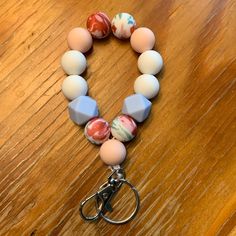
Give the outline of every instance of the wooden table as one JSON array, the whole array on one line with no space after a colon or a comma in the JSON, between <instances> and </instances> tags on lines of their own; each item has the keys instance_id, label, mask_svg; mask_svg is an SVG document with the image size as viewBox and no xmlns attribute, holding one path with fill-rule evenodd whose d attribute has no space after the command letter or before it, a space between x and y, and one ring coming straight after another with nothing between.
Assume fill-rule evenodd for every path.
<instances>
[{"instance_id":1,"label":"wooden table","mask_svg":"<svg viewBox=\"0 0 236 236\"><path fill-rule=\"evenodd\" d=\"M1 0L0 5L0 151L0 235L180 235L189 236L212 235L236 235L236 82L236 2L232 0L214 0L184 1L162 0L119 1L99 0L95 1L55 0ZM70 29L77 26L85 26L88 15L98 10L106 12L111 18L118 12L128 12L134 15L138 25L150 27L156 35L157 41L156 49L162 54L165 62L165 68L158 77L161 87L159 96L153 103L152 111L148 120L139 126L137 139L127 145L128 156L124 166L128 178L138 189L141 199L141 208L135 219L126 225L116 226L108 224L101 220L95 223L89 223L82 221L79 215L79 202L86 196L95 191L106 179L109 173L105 165L101 162L98 154L99 148L88 142L83 134L83 128L77 126L68 118L67 107L68 102L61 93L60 87L65 76L60 66L61 55L67 50L66 36ZM128 44L111 37L107 40L94 42L94 51L87 56L89 67L85 76L90 88L89 94L97 100L103 117L110 122L120 111L124 98L133 93L133 82L139 74L136 64L138 55L133 52ZM130 205L128 200L130 196L123 191L120 195L119 207L122 212L116 215L122 216Z\"/></svg>"}]
</instances>

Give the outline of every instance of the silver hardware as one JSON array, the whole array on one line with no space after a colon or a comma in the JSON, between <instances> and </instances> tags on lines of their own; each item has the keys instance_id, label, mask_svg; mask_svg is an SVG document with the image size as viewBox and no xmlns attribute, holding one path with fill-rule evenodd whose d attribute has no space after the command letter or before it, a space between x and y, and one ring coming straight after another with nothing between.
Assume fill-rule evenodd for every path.
<instances>
[{"instance_id":1,"label":"silver hardware","mask_svg":"<svg viewBox=\"0 0 236 236\"><path fill-rule=\"evenodd\" d=\"M123 170L120 166L116 166L112 168L112 172L110 176L108 178L107 182L106 182L100 186L98 191L90 196L80 203L80 211L81 217L85 220L90 221L94 221L100 218L103 218L106 222L114 224L122 224L126 223L134 218L137 213L139 209L140 204L140 200L138 192L134 186L128 181L125 178L125 174ZM133 192L135 196L135 199L136 203L135 208L131 214L126 218L122 220L113 220L109 218L106 216L106 212L112 212L113 210L112 206L111 205L111 201L112 199L122 186L124 184L126 184ZM96 214L92 216L85 215L83 211L84 206L91 200L95 200L95 204Z\"/></svg>"}]
</instances>

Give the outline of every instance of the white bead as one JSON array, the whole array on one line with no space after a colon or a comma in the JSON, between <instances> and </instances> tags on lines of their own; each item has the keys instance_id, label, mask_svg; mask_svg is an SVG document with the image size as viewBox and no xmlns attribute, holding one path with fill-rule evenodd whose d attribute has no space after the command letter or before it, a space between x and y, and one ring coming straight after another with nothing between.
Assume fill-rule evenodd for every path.
<instances>
[{"instance_id":1,"label":"white bead","mask_svg":"<svg viewBox=\"0 0 236 236\"><path fill-rule=\"evenodd\" d=\"M150 74L154 75L158 73L162 69L163 65L163 60L160 54L157 52L153 50L147 50L140 55L138 59L138 67L141 73L146 74Z\"/></svg>"},{"instance_id":2,"label":"white bead","mask_svg":"<svg viewBox=\"0 0 236 236\"><path fill-rule=\"evenodd\" d=\"M85 56L80 52L76 50L72 50L65 52L61 59L61 63L62 67L66 74L71 75L78 75L82 74L85 70L87 65Z\"/></svg>"},{"instance_id":3,"label":"white bead","mask_svg":"<svg viewBox=\"0 0 236 236\"><path fill-rule=\"evenodd\" d=\"M80 96L83 96L87 94L88 88L87 81L86 83L85 79L78 75L71 75L66 78L65 79L62 84L62 91L65 97L69 99L70 100L72 100Z\"/></svg>"},{"instance_id":4,"label":"white bead","mask_svg":"<svg viewBox=\"0 0 236 236\"><path fill-rule=\"evenodd\" d=\"M144 74L140 76L135 80L134 87L134 89L135 93L140 94L141 94L147 98L148 99L150 99L154 97L158 94L159 90L159 82L155 76L147 74Z\"/></svg>"}]
</instances>

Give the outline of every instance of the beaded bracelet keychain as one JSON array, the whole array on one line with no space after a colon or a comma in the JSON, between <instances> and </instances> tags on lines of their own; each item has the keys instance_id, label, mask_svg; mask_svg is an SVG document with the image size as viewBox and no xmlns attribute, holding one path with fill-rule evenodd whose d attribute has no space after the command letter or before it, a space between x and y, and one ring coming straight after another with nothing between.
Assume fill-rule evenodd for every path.
<instances>
[{"instance_id":1,"label":"beaded bracelet keychain","mask_svg":"<svg viewBox=\"0 0 236 236\"><path fill-rule=\"evenodd\" d=\"M79 125L85 125L84 133L87 139L92 143L97 145L101 145L100 154L101 160L111 168L112 172L107 181L101 186L97 192L80 203L80 213L82 218L89 221L94 221L101 217L106 221L110 223L117 224L125 223L134 218L139 209L140 201L138 192L135 188L129 181L125 179L125 174L120 165L125 159L126 155L126 149L123 143L131 140L137 135L137 127L136 122L143 122L148 116L150 112L152 103L148 100L155 97L159 91L159 82L155 76L161 69L163 65L163 61L161 55L157 52L152 50L155 44L155 36L151 30L145 27L137 28L134 18L129 13L120 13L115 16L111 22L105 13L98 12L89 16L87 23L87 29L78 27L71 30L68 35L68 44L71 50L66 52L62 57L61 62L62 67L65 73L69 75L63 82L62 87L62 91L66 98L73 101L68 104L69 115L73 122ZM84 78L80 76L85 70L87 66L86 59L83 54L91 49L93 42L92 38L99 39L107 37L112 30L114 36L120 39L130 39L130 44L134 51L141 54L138 59L138 69L143 74L135 80L134 87L135 94L128 96L124 101L122 110L122 114L115 118L112 122L110 127L109 123L99 116L98 106L95 100L86 95L88 91L88 85ZM124 183L134 192L136 204L135 208L131 215L127 218L122 220L112 220L106 216L106 212L112 211L111 200ZM96 214L93 216L89 216L84 213L83 208L88 201L93 199L95 202ZM109 139L112 134L113 138Z\"/></svg>"}]
</instances>

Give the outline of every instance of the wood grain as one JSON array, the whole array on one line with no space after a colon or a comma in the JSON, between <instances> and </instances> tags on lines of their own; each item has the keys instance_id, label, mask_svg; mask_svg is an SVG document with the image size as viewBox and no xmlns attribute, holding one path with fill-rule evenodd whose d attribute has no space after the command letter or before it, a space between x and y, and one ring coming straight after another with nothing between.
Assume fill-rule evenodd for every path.
<instances>
[{"instance_id":1,"label":"wood grain","mask_svg":"<svg viewBox=\"0 0 236 236\"><path fill-rule=\"evenodd\" d=\"M99 0L95 1L55 0L0 0L0 177L0 235L182 235L186 236L213 235L236 235L236 66L236 2L232 0L207 0L191 1L179 0L119 1ZM153 104L152 112L148 120L140 126L137 138L131 143L127 144L128 158L124 165L128 178L139 191L141 199L141 208L136 218L128 224L119 226L110 225L102 221L94 223L84 223L79 216L79 202L88 194L92 193L106 178L108 171L99 159L98 152L99 148L90 144L83 136L83 129L75 125L69 120L67 112L67 102L59 89L65 75L60 67L60 56L67 50L66 37L69 30L76 26L84 26L88 15L97 10L104 11L111 17L119 12L128 12L134 15L138 24L152 29L157 37L156 49L162 53L165 63L164 71L158 76L161 86L160 94ZM120 111L124 98L133 92L133 83L139 73L136 67L137 55L131 50L128 42L121 42L111 37L108 40L95 42L93 52L87 56L89 67L85 75L89 83L90 93L98 102L102 116L110 122ZM127 201L130 196L121 194L121 200Z\"/></svg>"}]
</instances>

